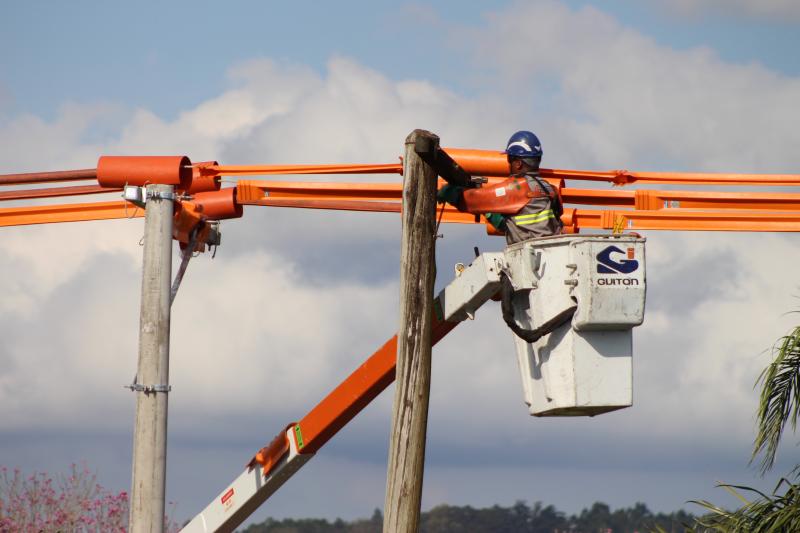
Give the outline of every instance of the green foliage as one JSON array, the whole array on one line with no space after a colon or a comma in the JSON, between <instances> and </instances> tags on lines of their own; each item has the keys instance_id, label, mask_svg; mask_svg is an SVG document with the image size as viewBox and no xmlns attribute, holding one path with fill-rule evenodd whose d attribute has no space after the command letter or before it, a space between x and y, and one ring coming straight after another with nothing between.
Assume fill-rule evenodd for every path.
<instances>
[{"instance_id":1,"label":"green foliage","mask_svg":"<svg viewBox=\"0 0 800 533\"><path fill-rule=\"evenodd\" d=\"M794 484L783 478L770 496L749 487L726 485L720 485L742 501L743 505L735 511L726 510L706 501L696 502L712 512L707 515L697 519L695 527L689 530L698 532L715 531L726 533L759 533L800 531L800 485ZM749 502L740 491L744 491L756 494L757 498Z\"/></svg>"},{"instance_id":2,"label":"green foliage","mask_svg":"<svg viewBox=\"0 0 800 533\"><path fill-rule=\"evenodd\" d=\"M774 360L761 374L758 381L762 386L758 411L758 431L751 461L760 453L764 453L761 464L761 470L763 474L773 466L779 443L787 421L791 422L792 431L796 430L797 420L800 408L800 325L788 335L780 339L775 350L776 356Z\"/></svg>"},{"instance_id":3,"label":"green foliage","mask_svg":"<svg viewBox=\"0 0 800 533\"><path fill-rule=\"evenodd\" d=\"M779 339L774 348L775 357L772 363L762 372L757 381L762 386L757 416L758 430L751 459L751 463L759 454L763 454L760 469L763 475L772 468L786 423L790 421L792 430L796 431L797 420L800 413L800 325L789 334ZM744 486L720 485L743 502L738 509L730 511L706 501L695 501L711 513L696 520L690 531L703 532L741 533L782 532L800 531L800 485L783 477L771 494L767 495L753 488ZM743 493L752 493L756 497L749 501ZM796 465L793 471L795 479L800 465Z\"/></svg>"},{"instance_id":4,"label":"green foliage","mask_svg":"<svg viewBox=\"0 0 800 533\"><path fill-rule=\"evenodd\" d=\"M575 515L568 516L551 505L546 506L539 502L530 506L520 501L510 507L495 506L478 510L470 506L460 506L441 505L422 513L420 532L425 533L593 533L597 532L628 533L656 530L666 533L684 532L682 524L693 521L695 517L683 511L669 514L654 514L641 502L632 507L613 511L604 503L597 503ZM262 523L249 526L243 533L382 533L382 517L380 510L376 510L370 520L356 520L348 523L338 519L332 523L318 519L288 519L279 521L271 518Z\"/></svg>"}]
</instances>

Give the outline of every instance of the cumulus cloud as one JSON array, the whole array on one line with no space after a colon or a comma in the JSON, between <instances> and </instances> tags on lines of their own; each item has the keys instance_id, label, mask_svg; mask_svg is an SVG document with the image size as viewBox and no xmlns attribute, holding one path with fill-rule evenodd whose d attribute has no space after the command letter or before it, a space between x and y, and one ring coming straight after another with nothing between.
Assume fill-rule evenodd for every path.
<instances>
[{"instance_id":1,"label":"cumulus cloud","mask_svg":"<svg viewBox=\"0 0 800 533\"><path fill-rule=\"evenodd\" d=\"M60 108L55 119L48 121L33 114L24 114L11 118L0 126L0 144L3 148L3 159L0 163L3 172L27 172L68 168L87 168L95 166L98 155L105 148L101 140L89 134L104 131L110 126L118 128L114 121L126 121L126 110L121 105L107 104L85 104L65 103Z\"/></svg>"},{"instance_id":2,"label":"cumulus cloud","mask_svg":"<svg viewBox=\"0 0 800 533\"><path fill-rule=\"evenodd\" d=\"M545 116L546 146L552 146L559 162L616 168L627 164L649 169L689 169L714 171L762 171L787 172L798 166L796 149L800 135L791 125L800 118L800 112L792 102L800 90L800 80L778 74L756 64L740 65L723 62L712 49L700 48L678 51L657 44L651 38L625 26L596 8L587 6L575 11L555 1L516 4L514 9L489 16L488 27L464 34L476 47L477 58L494 69L500 77L515 80L507 89L517 106L524 110L541 98L551 105ZM539 116L528 110L528 117L538 121ZM536 31L528 31L531 21L536 21Z\"/></svg>"},{"instance_id":3,"label":"cumulus cloud","mask_svg":"<svg viewBox=\"0 0 800 533\"><path fill-rule=\"evenodd\" d=\"M91 166L102 153L186 153L195 160L215 158L226 163L395 162L406 134L418 126L438 132L447 146L499 147L512 130L531 127L543 136L547 163L554 166L755 171L786 171L798 167L795 99L800 81L755 65L726 64L709 49L671 50L591 6L574 10L554 1L519 4L488 16L481 26L452 28L449 40L457 53L472 55L476 75L487 80L479 94L468 96L421 79L396 80L353 59L333 56L323 71L264 58L244 62L230 69L226 91L167 120L148 110L105 104L66 104L52 121L25 114L0 124L5 172ZM435 477L429 501L448 497L447 480L463 485L456 468L475 464L504 476L513 465L594 469L599 458L624 474L602 473L612 486L622 486L634 477L623 472L669 462L677 470L715 463L721 476L741 466L751 438L750 425L741 421L754 407L753 380L767 359L764 351L792 322L780 313L792 308L797 239L778 235L648 234L649 299L646 323L635 332L635 408L589 420L539 420L526 417L511 339L493 304L435 348L429 456ZM233 456L224 460L240 466L242 441L257 449L288 421L297 419L393 332L396 322L399 222L396 216L248 208L244 219L223 223L223 245L216 259L194 258L175 304L172 327L171 426L177 439L198 454L197 439L212 441ZM2 230L0 273L6 282L0 308L1 428L10 433L63 427L123 432L131 425L132 396L121 388L134 374L137 345L141 220ZM325 451L342 463L384 462L390 395L385 395ZM439 243L439 278L448 278L454 261L468 260L475 243L485 250L501 248L478 228L445 228L446 238ZM188 495L187 514L214 494L228 476L217 471L213 480L175 481L171 490ZM511 476L521 498L527 480ZM379 494L364 512L383 502Z\"/></svg>"},{"instance_id":4,"label":"cumulus cloud","mask_svg":"<svg viewBox=\"0 0 800 533\"><path fill-rule=\"evenodd\" d=\"M393 332L396 319L394 308L400 224L395 216L250 209L246 220L223 224L224 245L216 262L204 256L193 261L176 304L173 322L173 382L184 391L173 400L190 411L226 415L257 412L266 401L271 413L286 416L289 398L309 407ZM229 71L231 89L167 121L148 111L68 104L52 122L29 116L18 117L0 132L14 150L9 153L9 170L86 166L103 153L187 153L197 160L212 157L236 163L311 161L393 161L402 150L403 136L421 121L468 146L479 138L478 105L421 80L395 82L349 59L333 58L324 77L306 68L263 60L245 62ZM103 417L120 421L105 428L123 428L129 423L118 415L126 408L121 384L129 381L135 367L141 220L74 225L6 229L2 267L10 284L0 309L9 320L1 354L6 367L0 393L12 408L2 416L2 427L29 430L44 426L90 426ZM96 129L104 130L123 111L127 119L112 137L86 143ZM50 392L61 400L51 409L49 394L19 394L22 389ZM35 150L52 140L47 160L36 158ZM52 322L47 336L30 335L31 329ZM115 399L98 403L111 390ZM461 104L465 117L453 112ZM208 391L235 391L217 395Z\"/></svg>"}]
</instances>

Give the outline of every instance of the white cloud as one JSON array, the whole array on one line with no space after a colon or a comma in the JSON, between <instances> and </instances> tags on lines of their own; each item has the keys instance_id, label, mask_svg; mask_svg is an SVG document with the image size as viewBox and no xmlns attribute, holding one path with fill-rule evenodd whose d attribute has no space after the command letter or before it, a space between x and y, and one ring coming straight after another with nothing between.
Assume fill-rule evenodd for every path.
<instances>
[{"instance_id":1,"label":"white cloud","mask_svg":"<svg viewBox=\"0 0 800 533\"><path fill-rule=\"evenodd\" d=\"M331 265L349 269L361 262L374 244L385 247L399 244L396 216L273 211L223 225L223 238L235 251L231 255L223 245L217 261L194 260L174 310L173 381L182 391L176 402L186 401L193 411L223 415L255 411L266 402L282 413L289 403L311 405L345 374L393 332L395 271L380 274L381 281L365 285L351 277L338 281L336 272L322 272ZM438 131L447 130L447 117L456 116L458 135L478 137L479 127L452 111L459 102L474 113L476 105L423 81L395 82L348 59L333 59L324 78L304 68L262 60L242 64L230 71L232 89L167 121L146 110L133 111L115 139L88 144L81 140L111 115L91 106L68 105L52 123L33 117L19 118L0 132L18 148L14 164L25 166L36 160L25 152L51 140L63 157L51 156L55 168L82 165L75 154L132 153L199 153L203 159L251 149L249 156L226 162L347 161L392 161L402 149L402 141L416 121L426 120ZM89 424L110 411L119 413L128 397L121 395L121 384L129 381L135 367L140 221L4 229L4 255L0 266L11 281L0 310L18 324L4 336L3 357L9 366L0 393L12 408L0 417L3 428L21 428L64 425ZM318 267L298 263L299 248L327 249ZM52 320L47 337L30 335L31 330ZM247 220L264 220L270 227L240 228ZM341 253L343 248L354 254L349 258L325 257ZM224 403L209 390L227 390ZM23 382L33 394L19 394ZM117 395L99 404L97 396ZM53 396L60 398L57 407L50 405ZM55 311L79 308L77 313ZM129 423L115 416L123 428Z\"/></svg>"},{"instance_id":2,"label":"white cloud","mask_svg":"<svg viewBox=\"0 0 800 533\"><path fill-rule=\"evenodd\" d=\"M99 256L108 254L125 256L131 265L140 263L140 249L136 244L141 236L141 220L120 222L116 221L79 224L67 224L59 226L32 226L2 229L3 254L0 269L6 282L3 298L0 302L0 313L29 317L45 307L53 292L80 274L82 270Z\"/></svg>"},{"instance_id":3,"label":"white cloud","mask_svg":"<svg viewBox=\"0 0 800 533\"><path fill-rule=\"evenodd\" d=\"M402 143L406 135L417 126L434 130L450 142L459 145L478 142L480 129L476 123L484 110L478 108L478 104L424 81L412 80L396 82L349 59L333 58L328 63L328 76L307 93L301 104L259 124L247 138L230 142L225 153L227 158L249 161L262 161L266 158L304 162L343 162L396 161L402 150ZM242 72L260 69L258 62L241 67ZM271 92L268 85L261 90Z\"/></svg>"},{"instance_id":4,"label":"white cloud","mask_svg":"<svg viewBox=\"0 0 800 533\"><path fill-rule=\"evenodd\" d=\"M769 359L769 350L775 338L786 333L794 318L783 314L795 306L800 284L794 274L793 264L800 259L797 253L797 238L774 235L728 235L688 234L661 244L651 237L651 250L669 253L670 257L652 261L648 267L651 287L659 282L653 274L667 276L671 261L678 269L683 262L694 264L689 277L670 280L670 288L680 284L693 290L686 292L676 286L676 297L696 298L685 303L688 313L670 313L667 327L660 323L655 330L650 327L650 314L639 333L647 341L638 345L641 352L636 358L641 373L640 390L655 393L645 401L650 407L639 412L643 419L658 416L659 432L680 431L695 434L714 428L741 442L752 441L752 416L756 406L753 387L757 375ZM704 263L709 256L722 261L734 260L735 277L716 277L717 267ZM665 302L651 300L647 303L660 314ZM706 284L716 285L715 292L708 294ZM669 410L662 409L661 401L671 406Z\"/></svg>"},{"instance_id":5,"label":"white cloud","mask_svg":"<svg viewBox=\"0 0 800 533\"><path fill-rule=\"evenodd\" d=\"M120 106L107 104L82 104L66 103L60 107L56 118L50 122L31 114L25 114L12 118L0 128L0 145L3 151L3 159L0 165L3 173L26 172L72 168L89 168L94 166L104 147L99 142L86 142L85 136L88 131L125 119L125 112Z\"/></svg>"},{"instance_id":6,"label":"white cloud","mask_svg":"<svg viewBox=\"0 0 800 533\"><path fill-rule=\"evenodd\" d=\"M531 125L543 123L547 129L543 142L559 162L615 168L635 165L643 169L667 170L673 167L712 171L790 172L800 161L795 148L800 140L800 133L793 126L800 118L800 112L793 102L800 89L800 80L775 73L758 65L736 65L723 62L712 50L701 48L679 51L656 44L652 39L622 24L590 5L575 11L553 1L516 4L515 8L490 17L487 29L466 35L477 47L479 60L495 66L500 79L514 79L512 96L524 112L526 103L552 99L552 107L543 117L527 112ZM557 85L555 96L540 81L551 80ZM536 31L528 31L534 20Z\"/></svg>"},{"instance_id":7,"label":"white cloud","mask_svg":"<svg viewBox=\"0 0 800 533\"><path fill-rule=\"evenodd\" d=\"M183 111L174 121L166 121L147 110L137 110L117 141L104 149L116 153L177 153L189 155L195 161L218 158L225 142L236 142L248 136L252 128L292 110L322 83L319 76L309 69L290 65L283 66L269 59L247 61L231 69L228 75L232 87L219 96L203 102L193 109Z\"/></svg>"}]
</instances>

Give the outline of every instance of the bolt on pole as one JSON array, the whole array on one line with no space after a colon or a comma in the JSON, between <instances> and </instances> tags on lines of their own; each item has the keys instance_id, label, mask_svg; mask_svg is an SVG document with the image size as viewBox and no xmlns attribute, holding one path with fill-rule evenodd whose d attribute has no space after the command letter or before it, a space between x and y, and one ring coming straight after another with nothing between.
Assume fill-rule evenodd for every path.
<instances>
[{"instance_id":1,"label":"bolt on pole","mask_svg":"<svg viewBox=\"0 0 800 533\"><path fill-rule=\"evenodd\" d=\"M148 185L145 218L138 367L136 379L133 388L137 397L133 450L132 483L129 522L129 531L133 533L162 533L164 529L166 473L166 459L170 321L170 292L174 187L167 185Z\"/></svg>"}]
</instances>

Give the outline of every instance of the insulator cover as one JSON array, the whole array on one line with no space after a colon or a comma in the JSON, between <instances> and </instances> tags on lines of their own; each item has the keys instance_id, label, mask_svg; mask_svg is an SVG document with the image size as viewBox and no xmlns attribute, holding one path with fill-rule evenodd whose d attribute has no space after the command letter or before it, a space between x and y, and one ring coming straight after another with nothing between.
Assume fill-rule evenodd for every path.
<instances>
[{"instance_id":1,"label":"insulator cover","mask_svg":"<svg viewBox=\"0 0 800 533\"><path fill-rule=\"evenodd\" d=\"M211 220L218 220L242 217L244 207L236 202L236 188L232 187L215 191L198 193L193 195L192 201L198 208L202 215Z\"/></svg>"},{"instance_id":2,"label":"insulator cover","mask_svg":"<svg viewBox=\"0 0 800 533\"><path fill-rule=\"evenodd\" d=\"M507 177L511 174L506 154L499 151L450 148L444 148L444 150L452 159L456 161L461 168L469 174L475 176L484 176Z\"/></svg>"},{"instance_id":3,"label":"insulator cover","mask_svg":"<svg viewBox=\"0 0 800 533\"><path fill-rule=\"evenodd\" d=\"M97 165L97 178L100 185L104 187L113 187L120 188L126 185L144 186L148 184L157 184L172 185L181 190L186 190L192 182L192 174L191 163L188 157L184 156L101 156Z\"/></svg>"},{"instance_id":4,"label":"insulator cover","mask_svg":"<svg viewBox=\"0 0 800 533\"><path fill-rule=\"evenodd\" d=\"M199 162L192 165L192 175L191 182L187 191L190 194L212 191L216 191L220 190L221 184L217 175L204 175L202 171L205 168L219 165L217 161L206 161L204 162Z\"/></svg>"}]
</instances>

